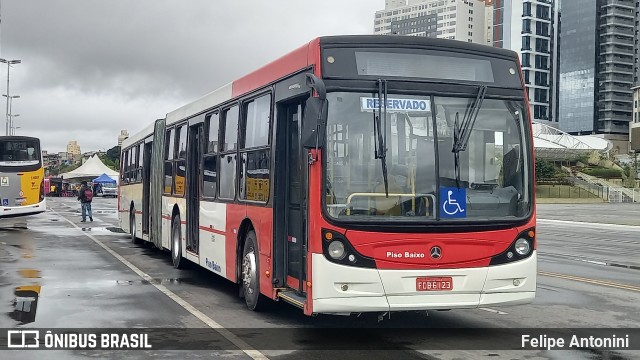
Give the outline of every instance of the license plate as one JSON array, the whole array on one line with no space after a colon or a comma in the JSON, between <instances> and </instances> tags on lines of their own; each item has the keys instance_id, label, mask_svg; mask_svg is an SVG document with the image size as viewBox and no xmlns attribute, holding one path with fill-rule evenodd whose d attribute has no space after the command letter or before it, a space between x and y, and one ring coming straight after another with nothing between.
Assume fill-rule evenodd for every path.
<instances>
[{"instance_id":1,"label":"license plate","mask_svg":"<svg viewBox=\"0 0 640 360\"><path fill-rule=\"evenodd\" d=\"M453 288L453 284L452 277L417 277L416 280L416 291L451 291Z\"/></svg>"}]
</instances>

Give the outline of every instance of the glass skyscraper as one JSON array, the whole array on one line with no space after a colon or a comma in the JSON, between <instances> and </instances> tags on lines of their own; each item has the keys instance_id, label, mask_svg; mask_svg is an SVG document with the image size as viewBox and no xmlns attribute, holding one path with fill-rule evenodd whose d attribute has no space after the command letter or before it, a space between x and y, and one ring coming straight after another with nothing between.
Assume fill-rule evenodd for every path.
<instances>
[{"instance_id":1,"label":"glass skyscraper","mask_svg":"<svg viewBox=\"0 0 640 360\"><path fill-rule=\"evenodd\" d=\"M636 4L634 0L582 0L578 1L563 1L561 5L559 110L559 124L561 129L572 134L591 133L627 135L632 117L632 109L633 101L631 88L634 82L634 69L636 18Z\"/></svg>"}]
</instances>

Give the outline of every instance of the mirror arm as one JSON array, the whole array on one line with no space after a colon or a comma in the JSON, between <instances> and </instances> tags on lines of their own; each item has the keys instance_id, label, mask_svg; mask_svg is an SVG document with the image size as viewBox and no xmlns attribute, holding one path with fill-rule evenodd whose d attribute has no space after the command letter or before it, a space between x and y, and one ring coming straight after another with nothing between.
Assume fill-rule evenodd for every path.
<instances>
[{"instance_id":1,"label":"mirror arm","mask_svg":"<svg viewBox=\"0 0 640 360\"><path fill-rule=\"evenodd\" d=\"M326 87L323 81L311 73L307 73L306 76L306 83L308 87L316 91L320 100L326 100Z\"/></svg>"}]
</instances>

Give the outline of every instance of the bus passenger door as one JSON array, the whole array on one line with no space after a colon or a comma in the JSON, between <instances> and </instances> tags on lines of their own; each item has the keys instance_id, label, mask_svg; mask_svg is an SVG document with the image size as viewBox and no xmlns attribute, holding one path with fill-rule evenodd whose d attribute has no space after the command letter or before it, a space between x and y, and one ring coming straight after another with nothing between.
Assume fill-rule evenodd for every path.
<instances>
[{"instance_id":1,"label":"bus passenger door","mask_svg":"<svg viewBox=\"0 0 640 360\"><path fill-rule=\"evenodd\" d=\"M199 212L200 184L202 173L202 140L204 135L203 122L189 127L188 142L186 192L186 201L187 241L186 248L188 252L199 254Z\"/></svg>"},{"instance_id":2,"label":"bus passenger door","mask_svg":"<svg viewBox=\"0 0 640 360\"><path fill-rule=\"evenodd\" d=\"M275 177L281 180L276 182L275 209L275 245L276 261L274 265L278 282L275 287L287 287L293 289L301 296L306 292L304 286L306 278L306 237L305 232L306 216L304 187L306 164L302 158L302 148L300 142L300 127L304 100L296 100L285 104L278 104L278 124L276 161L278 170Z\"/></svg>"},{"instance_id":3,"label":"bus passenger door","mask_svg":"<svg viewBox=\"0 0 640 360\"><path fill-rule=\"evenodd\" d=\"M151 160L152 150L153 146L153 142L145 142L143 150L142 178L143 186L142 209L142 230L143 234L149 234L150 216L150 182Z\"/></svg>"}]
</instances>

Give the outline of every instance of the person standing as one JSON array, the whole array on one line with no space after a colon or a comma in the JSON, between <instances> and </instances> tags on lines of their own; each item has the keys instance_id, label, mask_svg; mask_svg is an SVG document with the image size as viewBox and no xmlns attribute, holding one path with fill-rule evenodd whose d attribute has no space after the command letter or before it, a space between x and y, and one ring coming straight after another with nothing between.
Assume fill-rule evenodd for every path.
<instances>
[{"instance_id":1,"label":"person standing","mask_svg":"<svg viewBox=\"0 0 640 360\"><path fill-rule=\"evenodd\" d=\"M93 222L91 204L93 196L93 192L89 186L87 186L87 182L83 181L79 190L78 200L82 201L81 202L82 219L81 222L86 222L86 216L88 215L91 222Z\"/></svg>"}]
</instances>

